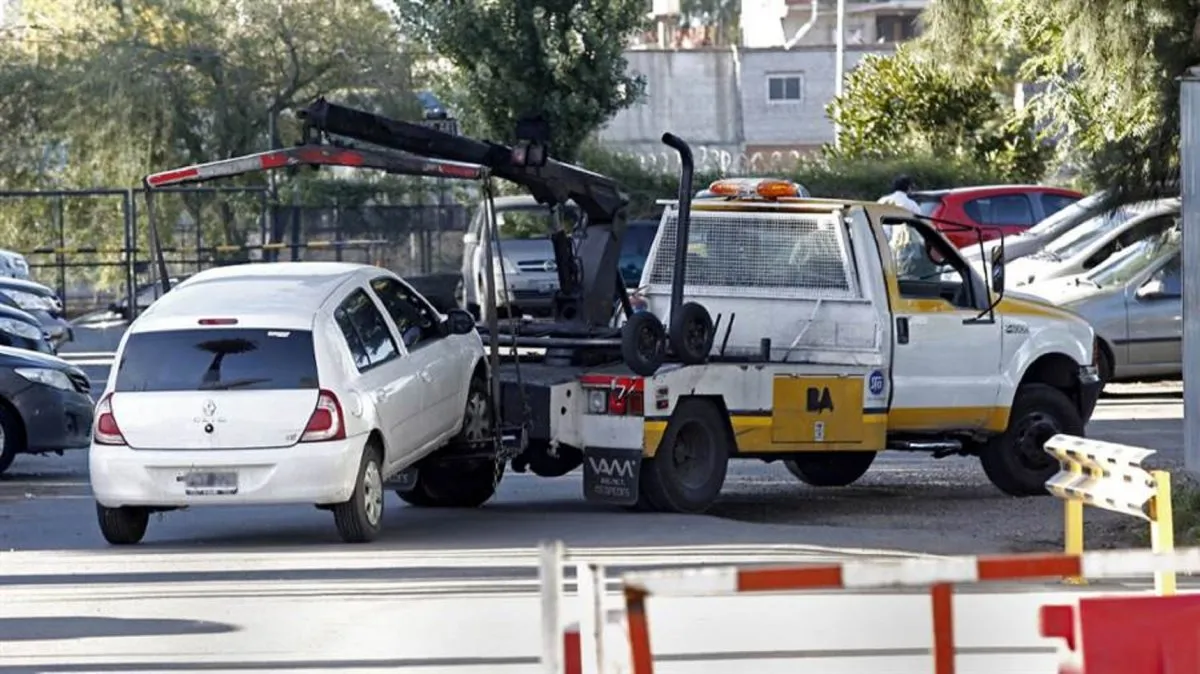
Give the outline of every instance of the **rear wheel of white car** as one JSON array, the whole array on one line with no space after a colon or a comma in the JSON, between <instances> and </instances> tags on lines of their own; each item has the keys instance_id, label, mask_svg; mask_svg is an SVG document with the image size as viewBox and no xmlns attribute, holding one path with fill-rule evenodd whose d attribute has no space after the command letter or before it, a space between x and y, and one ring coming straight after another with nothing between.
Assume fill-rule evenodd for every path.
<instances>
[{"instance_id":1,"label":"rear wheel of white car","mask_svg":"<svg viewBox=\"0 0 1200 674\"><path fill-rule=\"evenodd\" d=\"M0 405L0 474L4 473L12 464L19 451L23 449L24 439L23 427L19 417L14 412L4 405Z\"/></svg>"},{"instance_id":2,"label":"rear wheel of white car","mask_svg":"<svg viewBox=\"0 0 1200 674\"><path fill-rule=\"evenodd\" d=\"M373 444L368 444L364 449L354 490L349 500L334 506L333 510L336 526L341 537L346 543L363 543L372 541L381 533L384 504L384 492L379 448Z\"/></svg>"},{"instance_id":3,"label":"rear wheel of white car","mask_svg":"<svg viewBox=\"0 0 1200 674\"><path fill-rule=\"evenodd\" d=\"M106 541L113 545L130 545L139 543L144 537L147 529L150 514L148 508L125 506L127 507L109 508L96 503L98 521L101 532Z\"/></svg>"},{"instance_id":4,"label":"rear wheel of white car","mask_svg":"<svg viewBox=\"0 0 1200 674\"><path fill-rule=\"evenodd\" d=\"M1010 413L1008 427L1005 432L989 440L983 447L980 454L982 466L989 480L1002 491L1013 496L1033 496L1046 494L1045 482L1060 470L1058 462L1044 451L1044 443L1058 433L1083 436L1085 424L1074 404L1066 394L1056 388L1043 384L1027 384L1018 389Z\"/></svg>"},{"instance_id":5,"label":"rear wheel of white car","mask_svg":"<svg viewBox=\"0 0 1200 674\"><path fill-rule=\"evenodd\" d=\"M710 401L701 399L683 400L672 415L663 438L654 457L643 461L640 477L640 500L645 499L646 505L669 512L690 513L702 513L710 507L719 495L725 479L732 442L719 407Z\"/></svg>"},{"instance_id":6,"label":"rear wheel of white car","mask_svg":"<svg viewBox=\"0 0 1200 674\"><path fill-rule=\"evenodd\" d=\"M823 451L800 454L793 459L785 460L785 466L789 472L805 484L822 487L840 487L852 484L865 475L878 453L869 451Z\"/></svg>"}]
</instances>

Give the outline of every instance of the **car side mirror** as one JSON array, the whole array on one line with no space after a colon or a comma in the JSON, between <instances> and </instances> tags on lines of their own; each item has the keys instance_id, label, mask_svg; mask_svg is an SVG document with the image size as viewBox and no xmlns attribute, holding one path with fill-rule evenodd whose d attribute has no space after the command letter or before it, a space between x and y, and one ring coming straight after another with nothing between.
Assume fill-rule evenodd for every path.
<instances>
[{"instance_id":1,"label":"car side mirror","mask_svg":"<svg viewBox=\"0 0 1200 674\"><path fill-rule=\"evenodd\" d=\"M462 239L463 243L469 245L473 245L478 243L479 239L477 234L472 232L468 232L463 235Z\"/></svg>"},{"instance_id":2,"label":"car side mirror","mask_svg":"<svg viewBox=\"0 0 1200 674\"><path fill-rule=\"evenodd\" d=\"M1166 296L1165 287L1162 281L1157 279L1153 279L1140 286L1134 295L1139 299L1157 299Z\"/></svg>"},{"instance_id":3,"label":"car side mirror","mask_svg":"<svg viewBox=\"0 0 1200 674\"><path fill-rule=\"evenodd\" d=\"M446 323L449 333L453 335L462 335L469 334L476 329L476 325L474 317L467 311L460 309L453 309L447 313L446 319Z\"/></svg>"}]
</instances>

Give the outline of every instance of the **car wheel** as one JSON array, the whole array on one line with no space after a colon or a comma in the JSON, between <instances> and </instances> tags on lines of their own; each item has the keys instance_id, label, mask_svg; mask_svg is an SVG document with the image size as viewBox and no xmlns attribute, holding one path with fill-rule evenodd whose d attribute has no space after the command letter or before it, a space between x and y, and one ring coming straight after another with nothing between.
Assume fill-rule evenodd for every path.
<instances>
[{"instance_id":1,"label":"car wheel","mask_svg":"<svg viewBox=\"0 0 1200 674\"><path fill-rule=\"evenodd\" d=\"M0 474L4 473L11 466L17 455L23 451L25 447L24 428L20 418L17 413L6 405L0 404Z\"/></svg>"},{"instance_id":2,"label":"car wheel","mask_svg":"<svg viewBox=\"0 0 1200 674\"><path fill-rule=\"evenodd\" d=\"M644 376L652 376L663 363L665 355L666 330L662 323L655 315L648 312L638 312L631 315L621 328L621 353L626 365L637 374Z\"/></svg>"},{"instance_id":3,"label":"car wheel","mask_svg":"<svg viewBox=\"0 0 1200 674\"><path fill-rule=\"evenodd\" d=\"M99 526L103 536L108 543L114 545L131 545L139 543L144 537L147 529L150 514L148 508L127 506L115 508L109 508L97 503L96 506Z\"/></svg>"},{"instance_id":4,"label":"car wheel","mask_svg":"<svg viewBox=\"0 0 1200 674\"><path fill-rule=\"evenodd\" d=\"M1045 482L1060 470L1059 462L1044 451L1044 443L1058 433L1083 437L1085 430L1085 424L1074 404L1062 391L1044 384L1029 384L1018 389L1010 413L1008 428L1001 434L989 440L980 453L981 464L989 480L1002 491L1013 496L1033 496L1046 494Z\"/></svg>"},{"instance_id":5,"label":"car wheel","mask_svg":"<svg viewBox=\"0 0 1200 674\"><path fill-rule=\"evenodd\" d=\"M796 458L785 461L785 466L790 473L804 483L812 486L829 487L837 487L848 486L862 477L873 463L877 453L872 451L821 451L796 455Z\"/></svg>"},{"instance_id":6,"label":"car wheel","mask_svg":"<svg viewBox=\"0 0 1200 674\"><path fill-rule=\"evenodd\" d=\"M664 511L682 513L701 513L707 510L718 497L725 479L732 440L729 436L721 411L711 401L694 399L681 402L670 419L662 441L654 457L643 461L640 479L645 482L643 496L648 505Z\"/></svg>"},{"instance_id":7,"label":"car wheel","mask_svg":"<svg viewBox=\"0 0 1200 674\"><path fill-rule=\"evenodd\" d=\"M382 529L384 494L381 464L381 451L375 444L368 444L364 449L354 489L350 499L333 507L335 523L341 538L348 543L364 543L372 541L377 538Z\"/></svg>"}]
</instances>

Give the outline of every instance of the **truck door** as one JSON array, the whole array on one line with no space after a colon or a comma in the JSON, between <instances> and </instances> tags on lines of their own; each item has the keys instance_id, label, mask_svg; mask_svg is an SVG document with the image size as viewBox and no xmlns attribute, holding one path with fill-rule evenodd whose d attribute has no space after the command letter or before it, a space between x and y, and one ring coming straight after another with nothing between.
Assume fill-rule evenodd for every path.
<instances>
[{"instance_id":1,"label":"truck door","mask_svg":"<svg viewBox=\"0 0 1200 674\"><path fill-rule=\"evenodd\" d=\"M957 251L925 222L898 220L891 240L896 282L888 282L893 324L892 391L889 414L889 431L904 430L921 431L980 428L987 423L995 407L999 393L1002 339L1000 322L972 321L990 304L981 278L973 275Z\"/></svg>"}]
</instances>

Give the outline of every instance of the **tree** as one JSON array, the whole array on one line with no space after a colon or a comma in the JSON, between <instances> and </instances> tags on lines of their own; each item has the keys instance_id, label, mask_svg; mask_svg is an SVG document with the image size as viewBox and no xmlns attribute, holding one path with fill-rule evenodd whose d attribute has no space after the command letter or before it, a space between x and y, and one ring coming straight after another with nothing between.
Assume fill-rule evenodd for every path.
<instances>
[{"instance_id":1,"label":"tree","mask_svg":"<svg viewBox=\"0 0 1200 674\"><path fill-rule=\"evenodd\" d=\"M641 76L628 74L623 51L628 37L640 30L645 22L645 0L456 0L395 0L397 18L407 35L453 66L455 84L482 134L498 142L513 142L518 118L540 114L550 125L552 155L565 160L574 160L585 139L620 111L637 101L644 94L645 82Z\"/></svg>"},{"instance_id":2,"label":"tree","mask_svg":"<svg viewBox=\"0 0 1200 674\"><path fill-rule=\"evenodd\" d=\"M826 153L844 158L887 158L907 155L951 157L991 165L1013 180L1040 180L1051 150L1039 141L1030 117L1014 112L997 94L998 73L990 69L955 75L906 44L892 55L868 55L848 77L844 93L827 106L827 114L838 126L838 147L826 147Z\"/></svg>"},{"instance_id":3,"label":"tree","mask_svg":"<svg viewBox=\"0 0 1200 674\"><path fill-rule=\"evenodd\" d=\"M1081 166L1086 177L1096 186L1109 189L1113 200L1126 200L1178 193L1179 93L1177 78L1200 59L1200 4L1186 0L1062 0L1052 3L1025 3L1014 0L939 0L928 8L926 46L946 63L953 64L962 72L999 59L1014 66L1019 77L1040 91L1032 101L1034 108L1059 136L1060 161Z\"/></svg>"}]
</instances>

